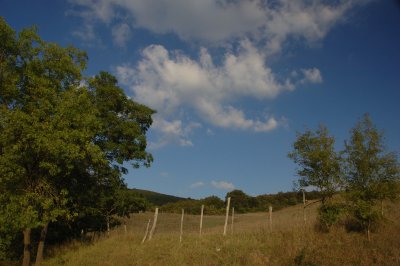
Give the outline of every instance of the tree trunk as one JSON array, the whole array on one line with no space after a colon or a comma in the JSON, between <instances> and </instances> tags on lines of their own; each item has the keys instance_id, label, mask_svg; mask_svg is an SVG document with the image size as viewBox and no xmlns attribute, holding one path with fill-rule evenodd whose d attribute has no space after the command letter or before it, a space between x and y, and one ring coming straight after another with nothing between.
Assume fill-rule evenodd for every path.
<instances>
[{"instance_id":1,"label":"tree trunk","mask_svg":"<svg viewBox=\"0 0 400 266\"><path fill-rule=\"evenodd\" d=\"M381 215L383 218L384 214L383 205L383 201L381 198Z\"/></svg>"},{"instance_id":2,"label":"tree trunk","mask_svg":"<svg viewBox=\"0 0 400 266\"><path fill-rule=\"evenodd\" d=\"M111 217L107 216L107 236L111 235L110 234L110 218Z\"/></svg>"},{"instance_id":3,"label":"tree trunk","mask_svg":"<svg viewBox=\"0 0 400 266\"><path fill-rule=\"evenodd\" d=\"M45 240L47 234L48 224L47 222L43 227L41 231L41 233L39 241L37 253L35 265L40 265L43 260L43 255Z\"/></svg>"},{"instance_id":4,"label":"tree trunk","mask_svg":"<svg viewBox=\"0 0 400 266\"><path fill-rule=\"evenodd\" d=\"M24 246L23 259L22 266L28 266L30 265L31 247L31 243L30 239L31 233L31 228L27 228L23 231L24 241L23 239Z\"/></svg>"}]
</instances>

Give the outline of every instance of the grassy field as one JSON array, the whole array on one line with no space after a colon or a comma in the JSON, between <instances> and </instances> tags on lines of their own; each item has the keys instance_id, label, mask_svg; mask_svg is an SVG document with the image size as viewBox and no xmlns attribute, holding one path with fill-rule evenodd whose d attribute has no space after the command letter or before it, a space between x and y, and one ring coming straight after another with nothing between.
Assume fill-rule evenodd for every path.
<instances>
[{"instance_id":1,"label":"grassy field","mask_svg":"<svg viewBox=\"0 0 400 266\"><path fill-rule=\"evenodd\" d=\"M387 216L385 224L372 234L371 241L367 241L365 235L358 233L349 233L340 228L335 228L329 233L322 233L314 230L314 224L316 217L316 205L307 211L307 224L304 226L302 206L296 206L273 213L273 224L271 232L267 213L257 213L236 215L232 233L230 224L227 237L222 236L224 220L223 216L205 216L203 223L203 235L199 238L199 216L191 215L185 216L184 222L183 241L179 243L180 221L180 215L160 213L156 232L152 240L141 244L148 219L152 218L152 213L137 214L126 220L127 234L122 226L113 231L109 237L103 236L91 243L73 243L52 251L52 257L47 259L43 265L187 265L400 265L400 216L399 205L386 204Z\"/></svg>"}]
</instances>

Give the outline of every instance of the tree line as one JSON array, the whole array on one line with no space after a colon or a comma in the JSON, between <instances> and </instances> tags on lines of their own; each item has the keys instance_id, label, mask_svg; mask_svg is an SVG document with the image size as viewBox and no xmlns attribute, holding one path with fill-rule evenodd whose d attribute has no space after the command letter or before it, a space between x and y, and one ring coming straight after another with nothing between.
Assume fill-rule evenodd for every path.
<instances>
[{"instance_id":1,"label":"tree line","mask_svg":"<svg viewBox=\"0 0 400 266\"><path fill-rule=\"evenodd\" d=\"M190 214L199 214L201 210L201 206L204 205L204 214L209 215L220 215L225 214L226 208L226 200L229 196L231 199L231 206L235 208L235 213L262 212L268 211L269 206L272 206L274 210L279 210L283 208L296 205L303 202L303 195L301 191L281 192L274 194L266 194L255 196L251 196L245 193L241 190L236 189L227 193L224 200L223 200L216 196L211 196L198 200L193 199L179 200L181 201L166 204L160 207L161 211L173 213L181 213L181 209L185 209L185 213ZM321 193L318 191L309 191L307 194L307 200L316 200L321 198Z\"/></svg>"},{"instance_id":2,"label":"tree line","mask_svg":"<svg viewBox=\"0 0 400 266\"><path fill-rule=\"evenodd\" d=\"M383 201L388 200L394 200L398 198L400 190L400 168L396 153L387 151L384 142L384 135L373 122L369 115L365 114L350 131L350 139L345 141L343 150L337 150L335 146L335 137L330 135L326 126L322 125L315 131L307 130L303 133L298 133L297 138L293 145L293 151L287 155L299 166L297 173L299 177L298 184L303 188L311 186L317 188L321 193L321 206L319 210L320 225L326 230L335 225L344 224L348 229L365 231L369 239L371 229L376 228L384 216Z\"/></svg>"},{"instance_id":3,"label":"tree line","mask_svg":"<svg viewBox=\"0 0 400 266\"><path fill-rule=\"evenodd\" d=\"M132 212L146 209L147 201L127 191L122 175L128 171L123 162L129 162L134 167L149 166L153 160L152 155L146 151L146 134L152 123L153 110L130 99L118 85L115 77L105 71L87 78L83 75L88 59L86 53L72 46L62 47L54 43L44 41L39 36L35 27L27 28L17 33L0 16L0 207L0 262L22 257L23 265L29 265L32 256L31 251L36 249L36 266L42 261L45 240L50 226L58 239L77 236L84 230L108 230L114 215L128 215Z\"/></svg>"}]
</instances>

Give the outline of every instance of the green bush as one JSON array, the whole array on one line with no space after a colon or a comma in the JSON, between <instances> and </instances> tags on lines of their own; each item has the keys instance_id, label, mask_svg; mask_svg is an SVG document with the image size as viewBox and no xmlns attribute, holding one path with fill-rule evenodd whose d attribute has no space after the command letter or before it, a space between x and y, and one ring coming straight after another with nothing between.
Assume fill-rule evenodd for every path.
<instances>
[{"instance_id":1,"label":"green bush","mask_svg":"<svg viewBox=\"0 0 400 266\"><path fill-rule=\"evenodd\" d=\"M346 206L344 204L340 203L327 203L329 204L322 205L319 209L318 211L319 215L319 224L322 230L329 231L332 226L336 225L341 221L346 210Z\"/></svg>"},{"instance_id":2,"label":"green bush","mask_svg":"<svg viewBox=\"0 0 400 266\"><path fill-rule=\"evenodd\" d=\"M367 201L359 200L351 207L350 211L350 215L346 222L346 229L349 231L363 231L369 234L369 231L373 230L376 228L380 221L381 216L379 214L379 210L377 209L377 205Z\"/></svg>"}]
</instances>

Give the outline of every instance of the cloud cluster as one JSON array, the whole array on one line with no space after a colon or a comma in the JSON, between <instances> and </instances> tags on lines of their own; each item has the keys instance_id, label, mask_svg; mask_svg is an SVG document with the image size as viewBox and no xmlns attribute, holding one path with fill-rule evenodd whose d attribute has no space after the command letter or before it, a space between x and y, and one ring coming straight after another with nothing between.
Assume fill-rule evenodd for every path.
<instances>
[{"instance_id":1,"label":"cloud cluster","mask_svg":"<svg viewBox=\"0 0 400 266\"><path fill-rule=\"evenodd\" d=\"M259 118L247 118L244 111L233 106L234 102L244 97L260 99L273 98L283 91L293 89L294 83L288 79L283 82L278 81L272 71L265 63L265 55L252 45L251 41L243 40L237 53L227 52L221 65L215 65L210 54L206 48L200 48L198 60L194 60L179 52L170 52L161 45L150 45L142 51L142 58L136 66L122 65L117 67L116 72L120 81L131 88L136 98L160 112L156 119L153 127L164 133L159 147L174 139L184 146L189 146L193 143L186 140L194 128L200 127L200 125L192 123L184 127L182 120L176 120L176 115L181 108L190 109L203 121L217 127L244 130L251 130L255 132L267 132L276 128L279 124L279 120L269 115ZM318 69L305 69L301 82L318 82L322 79Z\"/></svg>"},{"instance_id":2,"label":"cloud cluster","mask_svg":"<svg viewBox=\"0 0 400 266\"><path fill-rule=\"evenodd\" d=\"M151 143L151 148L158 148L172 142L182 146L193 146L190 136L195 129L202 127L199 122L189 122L184 116L190 111L190 121L200 121L216 127L257 132L268 132L278 127L285 119L266 114L250 117L237 103L244 98L261 100L274 98L284 91L294 90L297 86L313 83L320 83L324 80L318 68L294 70L288 77L282 78L273 71L268 62L271 55L279 53L288 40L314 42L323 39L331 28L346 19L346 14L355 6L369 0L339 0L335 1L315 0L277 0L273 1L255 0L234 1L230 0L161 0L157 1L139 0L69 0L76 7L70 13L82 17L85 24L82 28L83 32L75 31L73 35L84 38L94 39L94 24L100 22L110 27L115 46L125 47L132 35L132 31L138 28L148 30L156 34L172 33L192 44L200 44L198 57L194 58L185 54L181 51L168 51L163 45L150 45L143 49L140 60L136 63L116 66L116 72L119 80L129 87L137 100L157 110L153 126L158 136L158 141ZM222 48L225 53L222 59L214 60L209 46Z\"/></svg>"},{"instance_id":3,"label":"cloud cluster","mask_svg":"<svg viewBox=\"0 0 400 266\"><path fill-rule=\"evenodd\" d=\"M194 40L209 43L222 43L235 39L250 38L265 42L270 52L279 51L282 43L290 36L300 37L312 41L323 38L332 27L339 21L343 20L346 12L356 5L368 0L341 0L335 1L313 0L278 0L274 1L252 0L237 1L225 0L161 0L157 1L141 0L130 1L126 0L70 0L71 3L83 9L78 14L88 22L97 20L109 25L114 21L123 19L130 22L133 27L146 29L159 34L170 33L177 34L181 39L190 41Z\"/></svg>"}]
</instances>

